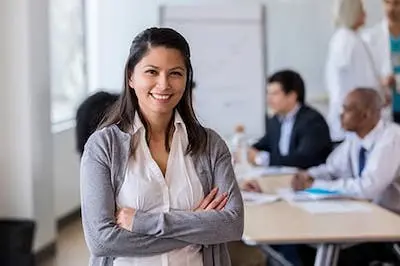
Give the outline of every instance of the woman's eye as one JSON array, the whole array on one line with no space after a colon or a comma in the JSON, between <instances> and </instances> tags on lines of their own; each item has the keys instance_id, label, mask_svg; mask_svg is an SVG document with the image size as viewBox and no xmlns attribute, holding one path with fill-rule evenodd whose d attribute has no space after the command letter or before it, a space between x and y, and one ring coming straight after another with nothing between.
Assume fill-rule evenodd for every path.
<instances>
[{"instance_id":1,"label":"woman's eye","mask_svg":"<svg viewBox=\"0 0 400 266\"><path fill-rule=\"evenodd\" d=\"M156 75L157 73L157 71L153 70L148 70L144 73L147 73L151 75Z\"/></svg>"},{"instance_id":2,"label":"woman's eye","mask_svg":"<svg viewBox=\"0 0 400 266\"><path fill-rule=\"evenodd\" d=\"M170 73L172 74L170 75L179 76L183 76L181 72L175 71Z\"/></svg>"}]
</instances>

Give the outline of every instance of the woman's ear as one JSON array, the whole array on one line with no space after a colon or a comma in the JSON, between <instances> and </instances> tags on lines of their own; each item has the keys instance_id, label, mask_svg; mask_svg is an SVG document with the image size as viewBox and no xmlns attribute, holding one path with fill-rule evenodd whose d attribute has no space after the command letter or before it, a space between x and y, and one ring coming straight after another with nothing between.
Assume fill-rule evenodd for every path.
<instances>
[{"instance_id":1,"label":"woman's ear","mask_svg":"<svg viewBox=\"0 0 400 266\"><path fill-rule=\"evenodd\" d=\"M134 87L133 73L132 73L129 77L128 83L129 87L133 89L135 86Z\"/></svg>"}]
</instances>

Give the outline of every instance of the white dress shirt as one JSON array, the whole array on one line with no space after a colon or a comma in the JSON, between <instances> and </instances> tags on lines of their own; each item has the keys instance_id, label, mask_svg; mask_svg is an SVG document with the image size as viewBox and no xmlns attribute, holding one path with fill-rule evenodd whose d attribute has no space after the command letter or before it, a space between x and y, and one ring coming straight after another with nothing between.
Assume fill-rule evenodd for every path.
<instances>
[{"instance_id":1,"label":"white dress shirt","mask_svg":"<svg viewBox=\"0 0 400 266\"><path fill-rule=\"evenodd\" d=\"M381 120L371 132L362 139L358 138L355 134L349 137L339 146L334 150L328 158L326 164L311 168L307 171L315 180L312 187L340 191L344 193L353 195L361 198L370 199L386 208L400 213L400 127L393 123ZM366 163L361 175L359 175L359 153L361 146L367 150Z\"/></svg>"},{"instance_id":2,"label":"white dress shirt","mask_svg":"<svg viewBox=\"0 0 400 266\"><path fill-rule=\"evenodd\" d=\"M124 182L117 196L116 201L118 207L129 207L146 212L168 212L171 210L192 210L198 206L204 196L203 189L194 167L191 157L185 154L188 143L188 138L185 125L180 115L176 111L174 124L175 128L170 149L166 172L164 177L159 167L152 157L145 138L145 129L137 114L135 116L133 132L133 136L137 145L135 151L128 164ZM159 255L138 257L131 257L115 258L113 266L202 266L203 262L201 246L197 245L191 245L184 248Z\"/></svg>"},{"instance_id":3,"label":"white dress shirt","mask_svg":"<svg viewBox=\"0 0 400 266\"><path fill-rule=\"evenodd\" d=\"M295 122L296 116L300 108L298 103L289 113L284 116L278 116L278 118L281 123L280 133L279 146L280 155L284 156L288 155L290 146L290 142L293 128ZM269 152L262 151L257 154L255 159L256 165L269 166L270 160L270 156Z\"/></svg>"}]
</instances>

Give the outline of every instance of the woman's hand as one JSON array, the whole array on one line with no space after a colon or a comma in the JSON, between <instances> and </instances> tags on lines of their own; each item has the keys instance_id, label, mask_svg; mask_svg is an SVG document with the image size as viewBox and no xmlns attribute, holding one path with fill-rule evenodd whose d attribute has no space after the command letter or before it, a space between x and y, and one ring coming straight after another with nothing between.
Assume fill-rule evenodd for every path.
<instances>
[{"instance_id":1,"label":"woman's hand","mask_svg":"<svg viewBox=\"0 0 400 266\"><path fill-rule=\"evenodd\" d=\"M116 217L117 223L120 227L125 229L129 231L132 231L133 223L133 218L135 214L135 209L131 208L121 208L117 210Z\"/></svg>"},{"instance_id":2,"label":"woman's hand","mask_svg":"<svg viewBox=\"0 0 400 266\"><path fill-rule=\"evenodd\" d=\"M228 200L228 195L226 192L218 196L217 197L218 189L219 188L214 188L201 202L198 207L193 210L196 211L204 211L215 210L219 211L223 210Z\"/></svg>"},{"instance_id":3,"label":"woman's hand","mask_svg":"<svg viewBox=\"0 0 400 266\"><path fill-rule=\"evenodd\" d=\"M248 180L250 181L245 181L241 186L242 190L249 192L256 192L260 193L262 192L261 188L259 184L256 180Z\"/></svg>"}]
</instances>

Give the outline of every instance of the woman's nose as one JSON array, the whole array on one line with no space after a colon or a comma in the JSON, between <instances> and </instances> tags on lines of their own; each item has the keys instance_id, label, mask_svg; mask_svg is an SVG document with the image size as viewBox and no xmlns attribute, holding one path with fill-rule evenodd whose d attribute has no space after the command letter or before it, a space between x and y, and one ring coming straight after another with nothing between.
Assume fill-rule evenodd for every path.
<instances>
[{"instance_id":1,"label":"woman's nose","mask_svg":"<svg viewBox=\"0 0 400 266\"><path fill-rule=\"evenodd\" d=\"M165 90L169 88L170 87L169 84L168 75L164 74L160 74L157 83L159 89L161 90Z\"/></svg>"}]
</instances>

